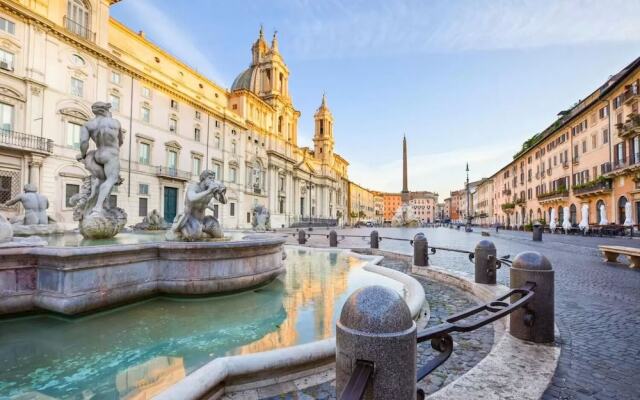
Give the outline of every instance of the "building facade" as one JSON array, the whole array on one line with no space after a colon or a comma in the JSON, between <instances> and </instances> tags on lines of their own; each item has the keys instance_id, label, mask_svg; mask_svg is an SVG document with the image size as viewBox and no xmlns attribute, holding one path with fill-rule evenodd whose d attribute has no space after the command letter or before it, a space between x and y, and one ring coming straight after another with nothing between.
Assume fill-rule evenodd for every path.
<instances>
[{"instance_id":1,"label":"building facade","mask_svg":"<svg viewBox=\"0 0 640 400\"><path fill-rule=\"evenodd\" d=\"M324 97L315 115L314 149L302 148L297 145L297 124L301 114L294 106L288 87L289 71L279 50L276 35L268 44L261 31L252 47L250 66L237 77L230 90L221 87L147 40L142 32L135 33L109 16L110 7L116 0L54 0L46 2L15 0L2 2L0 9L0 115L3 133L0 138L0 204L17 194L26 182L34 183L50 200L50 215L60 223L73 224L69 198L79 190L82 180L88 173L77 159L81 125L92 117L90 107L93 102L106 101L112 104L112 113L126 131L121 153L121 172L124 182L112 195L112 200L127 211L129 223L137 222L155 208L169 221L182 210L185 187L205 168L212 169L227 187L228 204L216 206L215 212L225 228L242 228L250 226L251 209L257 204L265 205L271 212L272 226L277 227L312 218L339 220L346 216L349 185L347 176L348 162L334 151L333 118ZM19 214L20 208L2 206L3 214Z\"/></svg>"},{"instance_id":2,"label":"building facade","mask_svg":"<svg viewBox=\"0 0 640 400\"><path fill-rule=\"evenodd\" d=\"M348 210L349 222L353 225L359 222L375 222L375 205L376 207L374 192L355 183L350 181L349 184L349 191Z\"/></svg>"},{"instance_id":3,"label":"building facade","mask_svg":"<svg viewBox=\"0 0 640 400\"><path fill-rule=\"evenodd\" d=\"M402 204L402 198L400 193L383 193L383 205L384 209L383 214L383 223L391 223L396 212Z\"/></svg>"},{"instance_id":4,"label":"building facade","mask_svg":"<svg viewBox=\"0 0 640 400\"><path fill-rule=\"evenodd\" d=\"M419 219L423 223L433 223L436 217L436 205L438 202L438 195L439 194L427 191L419 191L413 192L409 192L409 204L411 205L414 216Z\"/></svg>"},{"instance_id":5,"label":"building facade","mask_svg":"<svg viewBox=\"0 0 640 400\"><path fill-rule=\"evenodd\" d=\"M581 209L587 205L589 224L598 224L604 220L610 223L623 224L628 218L632 224L637 224L640 212L640 119L638 112L640 97L640 59L636 59L571 108L559 113L558 119L542 132L527 140L511 162L493 175L494 222L507 226L518 227L537 221L549 223L553 209L556 222L561 225L566 216L572 225L577 225L582 218ZM626 215L626 202L631 202L631 215Z\"/></svg>"}]
</instances>

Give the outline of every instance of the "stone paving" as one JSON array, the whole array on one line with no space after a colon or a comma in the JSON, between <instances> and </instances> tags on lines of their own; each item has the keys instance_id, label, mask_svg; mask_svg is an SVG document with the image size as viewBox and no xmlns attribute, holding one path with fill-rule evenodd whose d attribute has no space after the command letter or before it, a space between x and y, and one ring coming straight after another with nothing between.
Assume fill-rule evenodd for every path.
<instances>
[{"instance_id":1,"label":"stone paving","mask_svg":"<svg viewBox=\"0 0 640 400\"><path fill-rule=\"evenodd\" d=\"M487 230L491 236L486 238L480 236L481 229L476 228L470 233L443 228L403 229L379 228L381 237L397 237L410 238L420 230L425 233L431 245L471 250L480 239L492 239L498 250L498 255L510 254L514 256L520 252L530 250L542 252L550 259L556 273L556 321L560 330L562 351L559 364L551 384L544 395L543 399L640 399L640 299L640 271L629 269L626 264L604 263L596 246L600 244L611 244L640 247L640 239L587 237L556 234L545 234L542 242L531 242L531 233ZM431 262L439 266L471 274L473 266L463 255L439 251L431 257ZM408 243L383 239L380 248L410 254L412 250ZM367 241L359 238L344 238L339 247L368 247ZM372 228L341 230L341 234L368 235ZM310 245L326 246L327 238L315 236L310 239ZM508 286L508 269L499 269L498 280ZM328 233L316 230L312 233ZM291 236L290 243L296 243Z\"/></svg>"},{"instance_id":2,"label":"stone paving","mask_svg":"<svg viewBox=\"0 0 640 400\"><path fill-rule=\"evenodd\" d=\"M493 328L489 325L474 332L464 333L456 333L454 337L455 343L454 351L450 358L432 374L418 383L418 387L423 389L427 394L435 392L466 372L474 366L488 354L493 344ZM430 319L427 326L436 325L443 322L447 316L469 308L478 303L461 291L457 289L435 282L419 279L425 289L426 297L430 307ZM293 391L266 398L270 400L283 399L292 400L305 399L336 399L335 382L333 380L301 390ZM418 345L417 361L419 366L424 364L434 354L429 341ZM395 269L406 273L409 267L406 262L386 259L380 264L386 267Z\"/></svg>"}]
</instances>

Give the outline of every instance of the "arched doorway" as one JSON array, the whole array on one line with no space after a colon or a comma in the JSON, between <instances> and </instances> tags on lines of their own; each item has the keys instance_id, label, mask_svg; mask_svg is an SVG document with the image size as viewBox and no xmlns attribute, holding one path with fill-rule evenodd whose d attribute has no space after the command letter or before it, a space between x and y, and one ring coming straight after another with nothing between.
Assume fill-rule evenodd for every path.
<instances>
[{"instance_id":1,"label":"arched doorway","mask_svg":"<svg viewBox=\"0 0 640 400\"><path fill-rule=\"evenodd\" d=\"M577 207L574 205L576 204L571 204L570 207L570 221L572 225L576 225L577 223Z\"/></svg>"},{"instance_id":2,"label":"arched doorway","mask_svg":"<svg viewBox=\"0 0 640 400\"><path fill-rule=\"evenodd\" d=\"M564 219L564 207L562 206L558 206L558 223L561 224L563 223Z\"/></svg>"},{"instance_id":3,"label":"arched doorway","mask_svg":"<svg viewBox=\"0 0 640 400\"><path fill-rule=\"evenodd\" d=\"M625 207L627 202L628 201L626 197L622 196L621 196L618 201L618 223L622 225L625 221L626 217L626 211Z\"/></svg>"},{"instance_id":4,"label":"arched doorway","mask_svg":"<svg viewBox=\"0 0 640 400\"><path fill-rule=\"evenodd\" d=\"M602 219L601 211L601 207L605 205L604 201L602 200L598 200L596 203L596 219L595 223L598 224L599 224ZM606 211L605 209L605 213L606 215Z\"/></svg>"}]
</instances>

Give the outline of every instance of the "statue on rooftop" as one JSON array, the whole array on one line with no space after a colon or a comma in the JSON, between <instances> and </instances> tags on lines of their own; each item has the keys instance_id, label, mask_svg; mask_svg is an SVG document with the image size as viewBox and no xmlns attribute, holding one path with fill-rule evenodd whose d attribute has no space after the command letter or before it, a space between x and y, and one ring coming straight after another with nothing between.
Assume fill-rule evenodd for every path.
<instances>
[{"instance_id":1,"label":"statue on rooftop","mask_svg":"<svg viewBox=\"0 0 640 400\"><path fill-rule=\"evenodd\" d=\"M80 152L76 157L78 161L82 161L91 175L85 178L80 192L71 198L70 202L74 208L74 220L78 220L81 234L87 239L109 238L114 236L125 226L127 217L126 212L122 209L110 204L109 197L114 186L121 184L123 180L120 176L120 166L119 159L120 147L123 143L123 136L124 132L118 120L112 117L109 103L97 102L92 105L92 111L95 117L82 126L80 141ZM91 140L95 143L97 149L89 151L89 145Z\"/></svg>"},{"instance_id":2,"label":"statue on rooftop","mask_svg":"<svg viewBox=\"0 0 640 400\"><path fill-rule=\"evenodd\" d=\"M207 209L214 210L211 204L212 200L216 200L222 204L226 204L226 187L219 181L215 180L215 173L210 170L204 170L199 177L199 182L191 182L187 188L185 195L184 212L178 215L166 235L166 239L172 241L193 241L204 240L212 238L223 238L223 233L219 223L216 217L204 215Z\"/></svg>"}]
</instances>

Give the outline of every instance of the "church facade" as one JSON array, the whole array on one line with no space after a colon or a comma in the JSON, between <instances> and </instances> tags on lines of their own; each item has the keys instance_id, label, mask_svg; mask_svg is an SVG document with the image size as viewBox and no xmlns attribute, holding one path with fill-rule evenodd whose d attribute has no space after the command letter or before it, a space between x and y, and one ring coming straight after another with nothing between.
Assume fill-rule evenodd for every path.
<instances>
[{"instance_id":1,"label":"church facade","mask_svg":"<svg viewBox=\"0 0 640 400\"><path fill-rule=\"evenodd\" d=\"M276 35L268 44L261 30L251 49L251 65L237 77L229 89L221 87L146 39L143 32L134 32L109 16L110 7L118 0L55 0L49 1L11 0L0 3L0 192L0 204L17 194L25 183L34 183L50 200L50 216L62 223L74 225L69 199L79 190L82 180L88 173L77 160L81 125L92 117L90 106L95 101L111 102L113 115L126 131L121 153L121 172L124 182L113 192L111 200L127 211L129 224L138 222L155 208L169 221L183 209L184 188L206 168L213 170L228 188L228 204L216 206L215 212L225 228L245 228L250 226L251 209L258 203L271 211L272 226L280 227L313 220L347 222L348 162L334 151L333 118L324 95L314 115L315 131L313 149L297 146L297 125L301 114L294 105L288 89L289 71L279 50ZM19 208L0 206L0 212L9 216L20 213Z\"/></svg>"}]
</instances>

